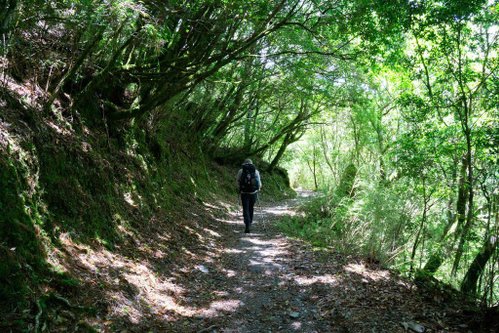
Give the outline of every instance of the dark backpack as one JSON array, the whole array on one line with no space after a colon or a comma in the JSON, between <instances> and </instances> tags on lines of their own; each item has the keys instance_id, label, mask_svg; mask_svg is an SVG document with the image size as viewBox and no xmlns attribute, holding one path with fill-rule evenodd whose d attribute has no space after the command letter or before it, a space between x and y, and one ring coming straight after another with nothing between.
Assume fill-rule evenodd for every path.
<instances>
[{"instance_id":1,"label":"dark backpack","mask_svg":"<svg viewBox=\"0 0 499 333\"><path fill-rule=\"evenodd\" d=\"M242 167L242 173L239 182L239 187L241 192L246 192L251 193L256 191L259 189L258 182L256 178L256 169L254 165L252 164L243 164Z\"/></svg>"}]
</instances>

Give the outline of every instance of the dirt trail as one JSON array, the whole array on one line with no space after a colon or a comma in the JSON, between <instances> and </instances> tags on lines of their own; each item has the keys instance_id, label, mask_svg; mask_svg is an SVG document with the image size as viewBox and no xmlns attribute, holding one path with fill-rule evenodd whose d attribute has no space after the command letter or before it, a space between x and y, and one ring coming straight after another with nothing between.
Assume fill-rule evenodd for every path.
<instances>
[{"instance_id":1,"label":"dirt trail","mask_svg":"<svg viewBox=\"0 0 499 333\"><path fill-rule=\"evenodd\" d=\"M276 230L274 222L283 216L294 214L293 208L301 201L306 199L306 193L301 193L299 198L274 206L257 208L254 226L251 234L244 234L240 216L235 214L228 220L223 221L227 226L221 230L224 246L216 251L210 259L198 265L196 272L190 274L188 280L184 280L185 294L183 299L184 305L201 309L193 317L178 320L168 328L173 331L223 333L292 332L393 332L422 331L424 326L426 332L468 332L466 325L459 326L452 318L458 311L440 303L441 299L424 299L414 287L385 270L367 265L359 260L338 255L333 252L319 252L298 241L288 239ZM455 327L448 327L449 322L454 322Z\"/></svg>"},{"instance_id":2,"label":"dirt trail","mask_svg":"<svg viewBox=\"0 0 499 333\"><path fill-rule=\"evenodd\" d=\"M239 309L231 316L230 322L222 322L218 331L223 332L273 332L278 331L289 332L293 331L308 332L327 332L332 330L329 322L319 320L319 308L317 304L318 298L310 288L302 287L294 281L296 275L293 270L301 268L294 259L295 254L290 241L275 231L274 222L282 216L294 214L293 208L303 199L303 192L302 197L276 206L257 208L254 225L250 234L240 234L241 225L234 231L228 243L227 253L222 259L222 263L233 278L227 289L229 298L238 299Z\"/></svg>"},{"instance_id":3,"label":"dirt trail","mask_svg":"<svg viewBox=\"0 0 499 333\"><path fill-rule=\"evenodd\" d=\"M462 332L478 332L466 325L462 304L449 302L445 293L427 292L374 264L368 264L358 258L341 255L332 249L317 251L302 242L284 237L276 227L276 221L287 215L293 215L298 204L306 199L310 193L300 193L299 198L276 204L257 206L252 233L245 235L241 212L227 213L229 205L221 203L216 205L204 203L206 210L192 210L185 214L183 223L142 230L142 238L130 237L128 245L111 251L101 247L91 247L75 243L68 237L60 240L65 246L60 255L65 264L82 283L76 288L58 290L69 301L61 302L59 297L51 300L51 306L42 312L38 311L39 327L47 327L46 332L189 332L212 333L335 332L424 332Z\"/></svg>"}]
</instances>

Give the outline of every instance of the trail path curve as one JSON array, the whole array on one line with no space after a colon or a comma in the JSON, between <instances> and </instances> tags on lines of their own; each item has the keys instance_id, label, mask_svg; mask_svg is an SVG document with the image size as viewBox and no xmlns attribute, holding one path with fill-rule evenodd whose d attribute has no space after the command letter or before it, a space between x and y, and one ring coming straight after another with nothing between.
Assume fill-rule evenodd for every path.
<instances>
[{"instance_id":1,"label":"trail path curve","mask_svg":"<svg viewBox=\"0 0 499 333\"><path fill-rule=\"evenodd\" d=\"M285 237L275 228L275 222L283 217L295 214L295 207L312 193L301 192L298 198L275 205L268 205L256 208L255 222L251 234L245 234L240 213L234 213L229 219L219 220L225 225L220 230L223 247L216 250L208 260L197 265L196 270L189 275L189 280L184 282L187 291L184 298L184 305L198 309L195 315L188 320L179 320L169 329L185 331L217 333L304 332L424 332L467 332L466 326L450 328L444 323L451 321L453 310L439 304L440 299L430 299L420 294L414 286L385 270L357 259L340 255L332 251L316 251L302 242Z\"/></svg>"}]
</instances>

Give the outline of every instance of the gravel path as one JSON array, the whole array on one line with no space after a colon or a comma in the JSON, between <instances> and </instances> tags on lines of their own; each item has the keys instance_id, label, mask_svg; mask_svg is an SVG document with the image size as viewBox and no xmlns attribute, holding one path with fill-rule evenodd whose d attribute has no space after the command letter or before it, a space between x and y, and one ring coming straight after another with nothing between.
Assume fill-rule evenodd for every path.
<instances>
[{"instance_id":1,"label":"gravel path","mask_svg":"<svg viewBox=\"0 0 499 333\"><path fill-rule=\"evenodd\" d=\"M307 279L299 280L296 270L308 269L302 261L303 257L298 258L296 252L300 250L300 245L295 244L277 231L274 224L277 219L295 214L294 210L299 203L306 199L311 194L303 191L298 198L275 205L265 206L257 206L255 210L255 220L250 234L243 233L244 228L240 211L235 213L227 220L222 220L226 225L223 229L224 247L197 267L197 271L185 282L189 284L184 306L190 306L199 309L193 321L184 321L182 325L188 325L192 331L218 333L297 332L330 332L335 331L329 320L321 318L317 288L312 285L312 281ZM324 287L328 283L324 277ZM188 282L197 281L193 284Z\"/></svg>"},{"instance_id":2,"label":"gravel path","mask_svg":"<svg viewBox=\"0 0 499 333\"><path fill-rule=\"evenodd\" d=\"M232 280L232 288L228 289L228 297L238 299L240 306L232 316L230 322L225 322L215 331L236 333L265 332L327 332L333 330L329 322L325 320L319 320L319 310L317 306L317 297L311 289L296 282L294 252L289 240L275 231L273 224L275 220L284 216L294 214L293 208L303 199L299 198L276 206L257 209L255 223L250 234L242 234L237 226L233 231L233 236L228 243L227 253L222 259L222 265L231 272Z\"/></svg>"},{"instance_id":3,"label":"gravel path","mask_svg":"<svg viewBox=\"0 0 499 333\"><path fill-rule=\"evenodd\" d=\"M303 242L285 237L276 227L276 221L296 213L296 207L311 194L301 192L299 198L282 203L257 206L254 225L250 234L245 234L241 211L228 214L229 204L212 205L205 202L205 210L189 211L193 218L186 213L185 220L171 226L159 224L156 229L144 230L142 238L132 238L128 245L112 251L102 247L92 247L74 243L70 238L61 239L65 250L59 254L61 260L81 282L78 288L58 290L63 297L50 299L50 306L44 310L41 322L46 332L118 332L122 333L163 332L234 333L318 332L492 332L475 329L463 303L452 298L448 290L436 288L421 288L389 271L354 256L345 256L332 249L318 251Z\"/></svg>"},{"instance_id":4,"label":"gravel path","mask_svg":"<svg viewBox=\"0 0 499 333\"><path fill-rule=\"evenodd\" d=\"M279 233L275 226L277 219L295 214L295 207L311 194L304 192L296 199L276 205L257 208L254 226L251 234L245 234L240 212L221 222L227 225L220 229L223 247L212 254L189 279L184 305L198 308L196 316L187 321L182 319L176 322L174 331L178 331L181 324L187 332L232 333L289 332L419 332L469 332L466 326L453 321L453 317L459 310L440 303L444 299L437 295L422 295L415 286L387 271L354 258L348 258L332 251L315 251L309 246L299 241L290 239ZM448 322L455 324L453 328L449 328Z\"/></svg>"},{"instance_id":5,"label":"gravel path","mask_svg":"<svg viewBox=\"0 0 499 333\"><path fill-rule=\"evenodd\" d=\"M375 264L367 263L358 257L342 255L333 249L317 251L306 243L283 236L275 225L278 220L296 213L296 207L311 194L301 192L299 198L280 203L257 206L254 225L250 234L245 234L241 211L228 214L229 204L213 205L205 202L205 210L188 212L195 218L177 223L176 236L169 238L173 231L163 226L145 233L148 237L112 253L108 249L84 247L66 240L67 263L84 284L74 292L75 297L69 300L73 304L85 304L92 312L79 312L55 301L44 313L48 332L118 332L122 333L149 332L250 333L301 332L305 333L348 332L479 332L469 326L463 314L463 304L451 302L445 292L422 289Z\"/></svg>"}]
</instances>

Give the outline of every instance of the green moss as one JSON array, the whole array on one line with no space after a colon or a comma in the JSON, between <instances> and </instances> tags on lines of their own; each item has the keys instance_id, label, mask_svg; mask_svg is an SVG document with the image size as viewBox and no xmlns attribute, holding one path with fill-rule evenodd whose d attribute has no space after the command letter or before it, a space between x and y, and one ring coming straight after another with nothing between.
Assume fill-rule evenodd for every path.
<instances>
[{"instance_id":1,"label":"green moss","mask_svg":"<svg viewBox=\"0 0 499 333\"><path fill-rule=\"evenodd\" d=\"M6 156L0 151L0 201L1 205L0 224L0 310L12 311L16 308L24 308L28 305L27 298L31 292L30 287L38 282L39 275L46 271L44 248L40 242L40 229L43 224L38 199L33 193L27 181L31 175L25 158L18 154L17 158Z\"/></svg>"},{"instance_id":2,"label":"green moss","mask_svg":"<svg viewBox=\"0 0 499 333\"><path fill-rule=\"evenodd\" d=\"M349 163L343 172L341 176L340 183L335 194L340 198L347 196L353 196L354 183L356 175L357 175L357 170L356 166L352 163Z\"/></svg>"},{"instance_id":3,"label":"green moss","mask_svg":"<svg viewBox=\"0 0 499 333\"><path fill-rule=\"evenodd\" d=\"M296 192L291 189L288 176L285 170L277 168L273 172L269 172L263 171L261 174L263 186L262 189L264 195L275 200L280 200L292 198L296 197Z\"/></svg>"},{"instance_id":4,"label":"green moss","mask_svg":"<svg viewBox=\"0 0 499 333\"><path fill-rule=\"evenodd\" d=\"M187 146L170 147L162 138L147 134L133 125L122 134L117 131L114 138L101 135L83 137L83 133L75 134L72 138L64 137L50 128L40 125L40 135L25 145L30 148L21 155L0 151L0 207L4 213L0 218L0 299L8 301L0 306L0 314L33 307L33 294L41 292L38 288L43 283L62 291L79 287L83 283L66 272L64 267L54 267L46 262L46 252L62 246L59 237L62 233L69 234L74 242L91 245L100 244L111 251L128 238L119 229L123 227L138 236L154 215L164 216L193 204L200 205L207 201L222 199L235 202L237 197L235 178L239 166L217 164L197 149ZM262 162L259 166L264 183L264 200L287 198L296 195L289 187L289 181L285 172L281 169L271 173L263 171L266 165Z\"/></svg>"}]
</instances>

